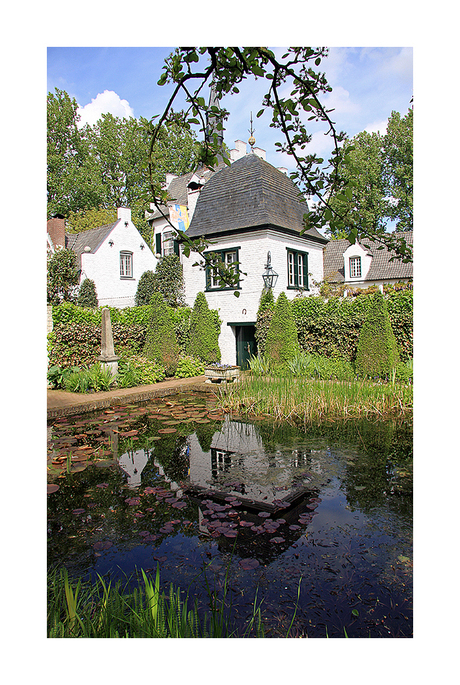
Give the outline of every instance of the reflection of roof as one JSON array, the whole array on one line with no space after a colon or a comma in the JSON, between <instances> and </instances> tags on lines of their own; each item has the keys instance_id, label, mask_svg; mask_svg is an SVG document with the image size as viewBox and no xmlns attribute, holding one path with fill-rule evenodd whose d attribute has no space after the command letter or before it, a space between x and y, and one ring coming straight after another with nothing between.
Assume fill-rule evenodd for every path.
<instances>
[{"instance_id":1,"label":"reflection of roof","mask_svg":"<svg viewBox=\"0 0 460 685\"><path fill-rule=\"evenodd\" d=\"M392 279L401 279L412 278L413 274L413 263L404 263L397 259L390 261L390 257L395 255L394 251L382 250L378 250L380 243L367 239L363 239L361 245L372 257L372 261L367 276L364 280L368 281ZM324 249L324 278L331 282L344 282L344 265L343 254L351 243L346 239L331 240ZM407 244L412 246L413 242L413 231L408 232L402 232L398 234L406 240Z\"/></svg>"},{"instance_id":2,"label":"reflection of roof","mask_svg":"<svg viewBox=\"0 0 460 685\"><path fill-rule=\"evenodd\" d=\"M118 220L111 224L89 230L76 234L66 234L65 240L67 249L70 249L79 256L85 252L85 247L87 246L91 248L89 253L94 253L99 247L118 222Z\"/></svg>"},{"instance_id":3,"label":"reflection of roof","mask_svg":"<svg viewBox=\"0 0 460 685\"><path fill-rule=\"evenodd\" d=\"M303 229L303 216L308 209L306 203L302 202L299 190L289 177L255 154L249 154L237 160L230 166L226 166L211 177L202 190L187 235L193 237L215 235L233 231L259 227L272 227L298 233ZM313 228L305 232L304 236L324 244L328 241Z\"/></svg>"}]
</instances>

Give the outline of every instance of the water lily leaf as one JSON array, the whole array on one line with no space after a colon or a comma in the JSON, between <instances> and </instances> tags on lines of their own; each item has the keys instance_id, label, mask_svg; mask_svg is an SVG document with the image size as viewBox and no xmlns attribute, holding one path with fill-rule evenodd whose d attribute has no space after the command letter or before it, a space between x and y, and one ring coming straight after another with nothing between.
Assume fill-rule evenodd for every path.
<instances>
[{"instance_id":1,"label":"water lily leaf","mask_svg":"<svg viewBox=\"0 0 460 685\"><path fill-rule=\"evenodd\" d=\"M405 563L410 562L410 558L407 557L402 555L399 555L397 559L403 563Z\"/></svg>"},{"instance_id":2,"label":"water lily leaf","mask_svg":"<svg viewBox=\"0 0 460 685\"><path fill-rule=\"evenodd\" d=\"M245 570L251 570L256 568L259 566L259 562L257 559L251 558L245 558L247 559L242 559L239 561L239 565Z\"/></svg>"},{"instance_id":3,"label":"water lily leaf","mask_svg":"<svg viewBox=\"0 0 460 685\"><path fill-rule=\"evenodd\" d=\"M77 508L72 511L72 514L77 515L79 515L85 513L86 510L83 508Z\"/></svg>"},{"instance_id":4,"label":"water lily leaf","mask_svg":"<svg viewBox=\"0 0 460 685\"><path fill-rule=\"evenodd\" d=\"M158 433L163 434L169 434L176 433L177 431L177 429L171 428L167 428L163 429L159 429L158 432Z\"/></svg>"},{"instance_id":5,"label":"water lily leaf","mask_svg":"<svg viewBox=\"0 0 460 685\"><path fill-rule=\"evenodd\" d=\"M50 494L59 490L59 486L56 484L47 484L47 494Z\"/></svg>"},{"instance_id":6,"label":"water lily leaf","mask_svg":"<svg viewBox=\"0 0 460 685\"><path fill-rule=\"evenodd\" d=\"M278 544L284 542L285 540L284 538L280 537L273 537L275 538L271 538L270 541L272 543Z\"/></svg>"}]
</instances>

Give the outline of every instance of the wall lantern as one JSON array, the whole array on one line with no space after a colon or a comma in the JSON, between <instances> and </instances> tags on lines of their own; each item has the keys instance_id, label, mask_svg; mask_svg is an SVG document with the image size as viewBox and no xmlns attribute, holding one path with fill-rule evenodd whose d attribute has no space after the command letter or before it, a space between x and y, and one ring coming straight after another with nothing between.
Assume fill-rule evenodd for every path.
<instances>
[{"instance_id":1,"label":"wall lantern","mask_svg":"<svg viewBox=\"0 0 460 685\"><path fill-rule=\"evenodd\" d=\"M125 227L128 227L128 221L125 221L124 223Z\"/></svg>"},{"instance_id":2,"label":"wall lantern","mask_svg":"<svg viewBox=\"0 0 460 685\"><path fill-rule=\"evenodd\" d=\"M112 247L114 244L113 240L110 240L109 242L109 246Z\"/></svg>"},{"instance_id":3,"label":"wall lantern","mask_svg":"<svg viewBox=\"0 0 460 685\"><path fill-rule=\"evenodd\" d=\"M271 266L271 255L269 250L267 253L267 262L265 266L265 272L262 276L264 283L265 288L268 289L274 288L277 281L278 275Z\"/></svg>"},{"instance_id":4,"label":"wall lantern","mask_svg":"<svg viewBox=\"0 0 460 685\"><path fill-rule=\"evenodd\" d=\"M140 247L141 250L143 250L145 246L143 245L145 244L141 244Z\"/></svg>"}]
</instances>

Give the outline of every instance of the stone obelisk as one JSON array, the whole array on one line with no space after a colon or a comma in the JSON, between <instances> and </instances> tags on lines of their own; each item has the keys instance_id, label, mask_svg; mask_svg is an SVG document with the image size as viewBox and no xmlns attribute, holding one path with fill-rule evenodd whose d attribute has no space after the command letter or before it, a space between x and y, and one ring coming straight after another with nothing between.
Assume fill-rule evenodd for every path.
<instances>
[{"instance_id":1,"label":"stone obelisk","mask_svg":"<svg viewBox=\"0 0 460 685\"><path fill-rule=\"evenodd\" d=\"M101 340L101 355L97 358L105 368L109 368L113 376L118 372L118 364L119 356L115 355L112 330L111 324L110 311L108 308L102 308L102 315Z\"/></svg>"}]
</instances>

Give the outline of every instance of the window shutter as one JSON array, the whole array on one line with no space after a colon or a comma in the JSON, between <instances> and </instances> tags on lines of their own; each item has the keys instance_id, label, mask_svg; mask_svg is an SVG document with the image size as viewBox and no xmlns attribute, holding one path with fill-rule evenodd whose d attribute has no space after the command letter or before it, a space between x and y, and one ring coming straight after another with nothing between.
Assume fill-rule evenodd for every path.
<instances>
[{"instance_id":1,"label":"window shutter","mask_svg":"<svg viewBox=\"0 0 460 685\"><path fill-rule=\"evenodd\" d=\"M309 291L308 272L308 254L304 254L303 257L303 280L304 288Z\"/></svg>"},{"instance_id":2,"label":"window shutter","mask_svg":"<svg viewBox=\"0 0 460 685\"><path fill-rule=\"evenodd\" d=\"M161 233L157 233L155 237L156 241L156 253L161 254Z\"/></svg>"},{"instance_id":3,"label":"window shutter","mask_svg":"<svg viewBox=\"0 0 460 685\"><path fill-rule=\"evenodd\" d=\"M174 240L173 243L173 248L174 252L178 257L179 255L179 244L177 240Z\"/></svg>"}]
</instances>

